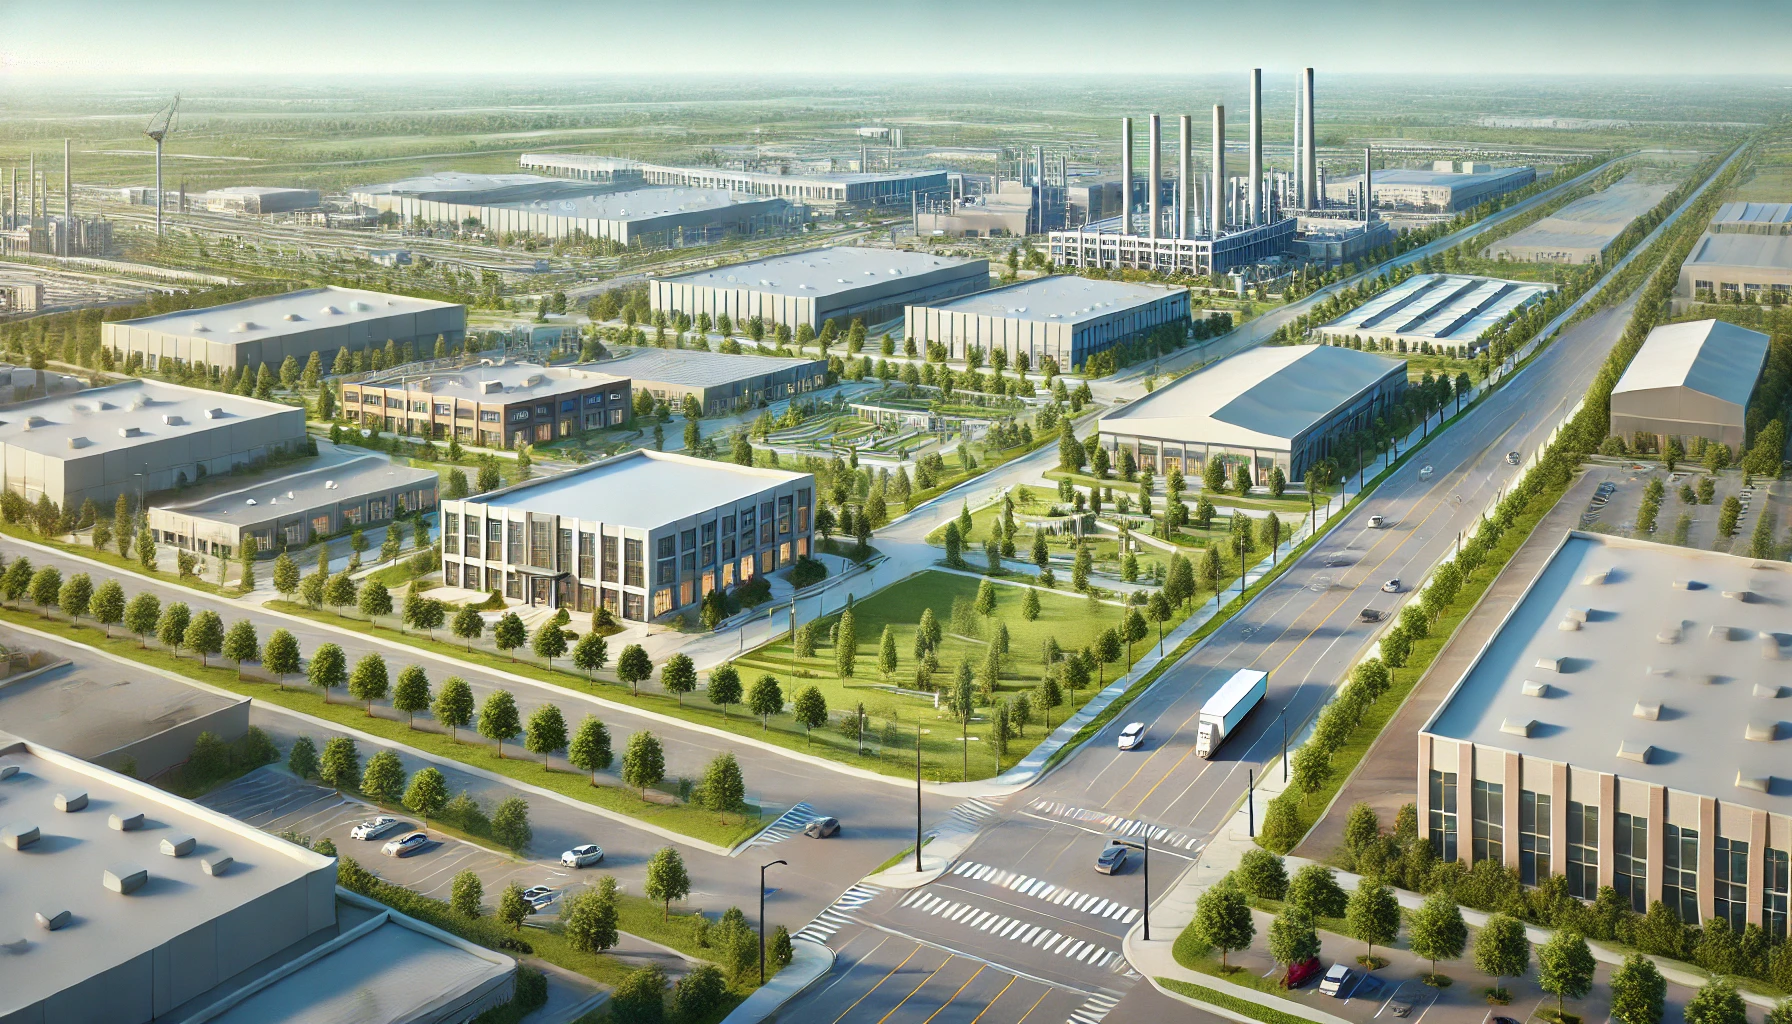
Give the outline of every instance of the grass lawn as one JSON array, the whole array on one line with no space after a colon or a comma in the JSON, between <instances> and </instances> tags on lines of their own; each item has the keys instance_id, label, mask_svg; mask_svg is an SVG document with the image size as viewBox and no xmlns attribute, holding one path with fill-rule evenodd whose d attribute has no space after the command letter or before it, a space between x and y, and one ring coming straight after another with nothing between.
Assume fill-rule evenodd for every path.
<instances>
[{"instance_id":1,"label":"grass lawn","mask_svg":"<svg viewBox=\"0 0 1792 1024\"><path fill-rule=\"evenodd\" d=\"M237 669L225 662L204 666L192 659L178 657L158 647L140 648L134 636L107 637L97 626L70 624L58 615L47 620L33 613L0 607L0 620L41 629L130 659L331 722L540 787L686 835L727 847L755 834L765 824L754 808L753 813L720 815L691 805L657 803L642 798L629 788L612 785L592 786L587 774L567 768L548 771L537 759L498 756L495 748L471 740L459 741L428 729L407 727L404 721L364 713L359 705L331 702L313 689L285 689L263 682L237 678Z\"/></svg>"},{"instance_id":2,"label":"grass lawn","mask_svg":"<svg viewBox=\"0 0 1792 1024\"><path fill-rule=\"evenodd\" d=\"M0 524L0 534L22 540L45 545L66 553L97 561L124 572L140 576L148 574L136 556L135 537L129 558L118 555L115 544L99 550L86 541L76 542L58 538L46 538L21 524ZM226 597L238 596L239 588L232 584L221 589L214 583L196 576L179 576L172 556L164 550L158 550L158 571L153 574L158 581L175 584L206 593ZM216 559L210 559L207 564L216 566ZM271 562L265 571L271 572ZM261 572L261 563L256 568Z\"/></svg>"},{"instance_id":3,"label":"grass lawn","mask_svg":"<svg viewBox=\"0 0 1792 1024\"><path fill-rule=\"evenodd\" d=\"M1264 1006L1248 1000L1219 992L1209 988L1174 979L1158 978L1157 982L1167 989L1241 1016L1271 1024L1305 1024L1304 1019L1277 1009ZM1228 976L1229 981L1237 982L1239 975Z\"/></svg>"},{"instance_id":4,"label":"grass lawn","mask_svg":"<svg viewBox=\"0 0 1792 1024\"><path fill-rule=\"evenodd\" d=\"M1239 508L1253 512L1273 511L1282 516L1305 515L1309 509L1304 496L1276 498L1270 496L1267 489L1257 489L1247 496L1226 492L1208 495L1209 502L1219 509ZM1127 482L1115 475L1101 480L1087 473L1072 473L1059 469L1051 469L1042 474L1048 479L1055 480L1067 478L1083 489L1095 486L1113 490L1116 498L1123 493L1137 500L1137 482ZM1192 507L1200 492L1200 480L1187 479L1183 500ZM1155 493L1154 498L1154 511L1161 513L1165 499L1163 493ZM1161 484L1165 477L1157 476L1157 482Z\"/></svg>"}]
</instances>

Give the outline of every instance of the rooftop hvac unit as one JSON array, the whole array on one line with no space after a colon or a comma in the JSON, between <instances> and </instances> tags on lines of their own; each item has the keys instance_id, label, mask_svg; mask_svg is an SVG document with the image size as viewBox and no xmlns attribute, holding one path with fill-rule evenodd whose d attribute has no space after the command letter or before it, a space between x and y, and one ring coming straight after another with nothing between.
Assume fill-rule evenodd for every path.
<instances>
[{"instance_id":1,"label":"rooftop hvac unit","mask_svg":"<svg viewBox=\"0 0 1792 1024\"><path fill-rule=\"evenodd\" d=\"M204 414L207 419L216 420L224 418L225 414L224 408L219 407L207 409Z\"/></svg>"},{"instance_id":2,"label":"rooftop hvac unit","mask_svg":"<svg viewBox=\"0 0 1792 1024\"><path fill-rule=\"evenodd\" d=\"M143 431L138 427L121 427L118 432L120 437L129 438L139 437L143 435Z\"/></svg>"},{"instance_id":3,"label":"rooftop hvac unit","mask_svg":"<svg viewBox=\"0 0 1792 1024\"><path fill-rule=\"evenodd\" d=\"M210 329L202 322L192 322L190 329L193 333L210 333Z\"/></svg>"},{"instance_id":4,"label":"rooftop hvac unit","mask_svg":"<svg viewBox=\"0 0 1792 1024\"><path fill-rule=\"evenodd\" d=\"M497 380L486 380L480 382L480 394L490 394L502 392L503 388L502 382Z\"/></svg>"},{"instance_id":5,"label":"rooftop hvac unit","mask_svg":"<svg viewBox=\"0 0 1792 1024\"><path fill-rule=\"evenodd\" d=\"M301 321L302 317L295 313L289 313L284 315L282 319L289 322L294 322Z\"/></svg>"},{"instance_id":6,"label":"rooftop hvac unit","mask_svg":"<svg viewBox=\"0 0 1792 1024\"><path fill-rule=\"evenodd\" d=\"M68 439L67 446L70 450L77 450L90 446L91 442L86 436L73 436Z\"/></svg>"},{"instance_id":7,"label":"rooftop hvac unit","mask_svg":"<svg viewBox=\"0 0 1792 1024\"><path fill-rule=\"evenodd\" d=\"M246 499L245 505L254 506L258 505L258 501L253 498Z\"/></svg>"},{"instance_id":8,"label":"rooftop hvac unit","mask_svg":"<svg viewBox=\"0 0 1792 1024\"><path fill-rule=\"evenodd\" d=\"M29 430L48 425L48 421L45 417L38 415L31 415L27 417L24 429Z\"/></svg>"},{"instance_id":9,"label":"rooftop hvac unit","mask_svg":"<svg viewBox=\"0 0 1792 1024\"><path fill-rule=\"evenodd\" d=\"M240 333L251 331L257 329L257 325L252 321L244 321L236 324L233 328L233 332Z\"/></svg>"},{"instance_id":10,"label":"rooftop hvac unit","mask_svg":"<svg viewBox=\"0 0 1792 1024\"><path fill-rule=\"evenodd\" d=\"M320 310L320 313L327 316L330 315L340 315L341 311L336 307L332 305L327 305Z\"/></svg>"},{"instance_id":11,"label":"rooftop hvac unit","mask_svg":"<svg viewBox=\"0 0 1792 1024\"><path fill-rule=\"evenodd\" d=\"M162 418L165 425L175 426L184 425L185 421L183 417L177 414L165 414Z\"/></svg>"}]
</instances>

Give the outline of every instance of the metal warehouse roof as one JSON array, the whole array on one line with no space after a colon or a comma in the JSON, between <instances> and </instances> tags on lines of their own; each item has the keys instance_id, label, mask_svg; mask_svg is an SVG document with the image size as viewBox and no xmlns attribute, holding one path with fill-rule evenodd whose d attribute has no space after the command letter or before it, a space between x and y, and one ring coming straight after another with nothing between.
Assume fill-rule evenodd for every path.
<instances>
[{"instance_id":1,"label":"metal warehouse roof","mask_svg":"<svg viewBox=\"0 0 1792 1024\"><path fill-rule=\"evenodd\" d=\"M659 383L690 387L715 387L791 369L810 368L818 374L826 370L826 360L806 358L705 352L695 350L636 348L622 350L617 359L588 365L619 374L636 382Z\"/></svg>"},{"instance_id":2,"label":"metal warehouse roof","mask_svg":"<svg viewBox=\"0 0 1792 1024\"><path fill-rule=\"evenodd\" d=\"M1756 225L1780 225L1792 223L1792 203L1729 202L1721 205L1719 210L1710 223L1714 231Z\"/></svg>"},{"instance_id":3,"label":"metal warehouse roof","mask_svg":"<svg viewBox=\"0 0 1792 1024\"><path fill-rule=\"evenodd\" d=\"M360 381L358 386L368 388L417 390L448 398L474 401L511 402L526 398L544 398L598 387L624 379L606 372L574 367L548 367L540 364L518 362L514 363L485 363L462 370L439 370L420 373L414 370L379 374Z\"/></svg>"},{"instance_id":4,"label":"metal warehouse roof","mask_svg":"<svg viewBox=\"0 0 1792 1024\"><path fill-rule=\"evenodd\" d=\"M640 220L676 214L721 209L744 203L763 203L766 198L737 193L724 189L708 189L677 187L655 187L594 194L583 194L558 198L495 202L484 204L497 209L512 209L549 216L618 221Z\"/></svg>"},{"instance_id":5,"label":"metal warehouse roof","mask_svg":"<svg viewBox=\"0 0 1792 1024\"><path fill-rule=\"evenodd\" d=\"M332 503L350 500L376 492L419 487L436 479L436 471L400 465L380 456L370 455L267 480L183 505L162 506L165 511L223 522L255 524Z\"/></svg>"},{"instance_id":6,"label":"metal warehouse roof","mask_svg":"<svg viewBox=\"0 0 1792 1024\"><path fill-rule=\"evenodd\" d=\"M1405 185L1443 187L1465 187L1495 181L1529 169L1525 167L1506 167L1484 172L1461 173L1409 168L1396 168L1378 169L1374 171L1373 182L1374 186L1391 185ZM1347 180L1361 182L1361 173Z\"/></svg>"},{"instance_id":7,"label":"metal warehouse roof","mask_svg":"<svg viewBox=\"0 0 1792 1024\"><path fill-rule=\"evenodd\" d=\"M1417 274L1322 327L1323 333L1335 335L1365 334L1454 343L1471 343L1508 313L1546 294L1552 289L1545 285L1460 275Z\"/></svg>"},{"instance_id":8,"label":"metal warehouse roof","mask_svg":"<svg viewBox=\"0 0 1792 1024\"><path fill-rule=\"evenodd\" d=\"M1296 437L1320 423L1348 401L1392 373L1404 373L1404 361L1340 347L1318 346L1265 346L1251 349L1181 378L1138 401L1100 418L1100 432L1240 446L1287 449Z\"/></svg>"},{"instance_id":9,"label":"metal warehouse roof","mask_svg":"<svg viewBox=\"0 0 1792 1024\"><path fill-rule=\"evenodd\" d=\"M987 261L948 258L904 250L844 246L805 251L656 279L693 286L756 291L801 297L831 296L871 285L942 269L980 265L987 271Z\"/></svg>"},{"instance_id":10,"label":"metal warehouse roof","mask_svg":"<svg viewBox=\"0 0 1792 1024\"><path fill-rule=\"evenodd\" d=\"M145 379L132 379L108 386L28 401L0 408L0 442L60 459L79 458L130 449L139 445L284 413L303 414L299 407Z\"/></svg>"},{"instance_id":11,"label":"metal warehouse roof","mask_svg":"<svg viewBox=\"0 0 1792 1024\"><path fill-rule=\"evenodd\" d=\"M233 343L266 339L300 332L340 327L395 316L462 307L458 304L364 290L329 286L248 299L223 305L170 312L121 322L116 325L211 341Z\"/></svg>"},{"instance_id":12,"label":"metal warehouse roof","mask_svg":"<svg viewBox=\"0 0 1792 1024\"><path fill-rule=\"evenodd\" d=\"M743 466L718 461L639 449L562 474L467 499L470 503L497 508L521 508L531 512L649 529L750 497L782 483L807 478L808 474Z\"/></svg>"},{"instance_id":13,"label":"metal warehouse roof","mask_svg":"<svg viewBox=\"0 0 1792 1024\"><path fill-rule=\"evenodd\" d=\"M1148 305L1178 293L1183 289L1152 285L1088 279L1072 275L1051 275L944 301L922 304L923 307L949 312L1042 322L1060 321L1074 324L1110 316L1128 309Z\"/></svg>"},{"instance_id":14,"label":"metal warehouse roof","mask_svg":"<svg viewBox=\"0 0 1792 1024\"><path fill-rule=\"evenodd\" d=\"M1570 532L1423 731L1432 735L1469 741L1782 814L1792 812L1792 688L1784 659L1792 654L1784 609L1792 597L1792 565L1577 531Z\"/></svg>"},{"instance_id":15,"label":"metal warehouse roof","mask_svg":"<svg viewBox=\"0 0 1792 1024\"><path fill-rule=\"evenodd\" d=\"M1704 234L1685 264L1688 269L1695 269L1699 266L1713 266L1770 269L1792 269L1792 235L1772 235L1724 232Z\"/></svg>"},{"instance_id":16,"label":"metal warehouse roof","mask_svg":"<svg viewBox=\"0 0 1792 1024\"><path fill-rule=\"evenodd\" d=\"M1684 387L1746 408L1765 362L1769 346L1768 335L1713 319L1658 326L1650 333L1613 390L1613 394Z\"/></svg>"}]
</instances>

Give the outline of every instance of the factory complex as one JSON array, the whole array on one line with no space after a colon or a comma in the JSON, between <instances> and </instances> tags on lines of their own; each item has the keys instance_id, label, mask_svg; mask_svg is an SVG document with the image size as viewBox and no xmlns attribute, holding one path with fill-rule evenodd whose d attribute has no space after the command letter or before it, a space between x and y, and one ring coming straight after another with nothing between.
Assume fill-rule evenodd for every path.
<instances>
[{"instance_id":1,"label":"factory complex","mask_svg":"<svg viewBox=\"0 0 1792 1024\"><path fill-rule=\"evenodd\" d=\"M1625 181L1570 202L1555 213L1514 233L1485 250L1489 258L1522 262L1589 264L1602 262L1611 246L1625 229L1661 202L1673 189L1667 185L1633 183Z\"/></svg>"},{"instance_id":2,"label":"factory complex","mask_svg":"<svg viewBox=\"0 0 1792 1024\"><path fill-rule=\"evenodd\" d=\"M842 246L793 253L649 280L652 310L716 317L726 315L737 325L759 316L766 325L807 326L818 331L832 318L843 331L853 318L869 326L900 317L908 305L981 291L989 286L989 263L982 259L958 259L904 250Z\"/></svg>"},{"instance_id":3,"label":"factory complex","mask_svg":"<svg viewBox=\"0 0 1792 1024\"><path fill-rule=\"evenodd\" d=\"M1785 603L1792 599L1792 573L1780 562L1570 531L1418 735L1418 818L1442 860L1493 861L1515 870L1527 886L1553 874L1566 876L1570 895L1589 900L1606 885L1638 913L1658 900L1689 925L1720 918L1737 931L1755 924L1775 940L1787 937L1787 857L1792 848L1792 801L1788 753Z\"/></svg>"},{"instance_id":4,"label":"factory complex","mask_svg":"<svg viewBox=\"0 0 1792 1024\"><path fill-rule=\"evenodd\" d=\"M1406 362L1346 348L1322 345L1257 347L1181 377L1141 399L1104 414L1099 421L1100 444L1111 451L1130 450L1139 466L1161 473L1178 467L1190 480L1200 478L1209 460L1223 460L1230 480L1240 465L1248 469L1255 485L1267 485L1277 468L1286 480L1301 480L1309 466L1329 456L1340 437L1362 430L1401 403L1407 385Z\"/></svg>"},{"instance_id":5,"label":"factory complex","mask_svg":"<svg viewBox=\"0 0 1792 1024\"><path fill-rule=\"evenodd\" d=\"M905 313L905 335L923 348L937 344L945 347L949 359L963 359L974 346L985 355L1000 349L1012 364L1017 356L1026 355L1029 366L1040 367L1048 357L1064 368L1083 365L1090 356L1164 325L1186 328L1191 313L1187 289L1089 279L1065 275L1052 275L939 302L911 305Z\"/></svg>"},{"instance_id":6,"label":"factory complex","mask_svg":"<svg viewBox=\"0 0 1792 1024\"><path fill-rule=\"evenodd\" d=\"M1317 330L1320 335L1332 339L1374 341L1385 349L1406 352L1429 347L1455 356L1476 352L1480 336L1508 314L1544 297L1553 286L1460 275L1416 274Z\"/></svg>"},{"instance_id":7,"label":"factory complex","mask_svg":"<svg viewBox=\"0 0 1792 1024\"><path fill-rule=\"evenodd\" d=\"M1724 203L1682 266L1674 297L1681 301L1782 303L1792 302L1792 203Z\"/></svg>"},{"instance_id":8,"label":"factory complex","mask_svg":"<svg viewBox=\"0 0 1792 1024\"><path fill-rule=\"evenodd\" d=\"M521 158L521 167L565 178L615 185L640 184L702 189L720 189L752 196L769 197L822 208L894 205L909 206L914 195L947 190L947 172L935 170L900 170L861 172L834 172L784 173L704 167L683 167L649 163L623 158L578 154L525 154Z\"/></svg>"},{"instance_id":9,"label":"factory complex","mask_svg":"<svg viewBox=\"0 0 1792 1024\"><path fill-rule=\"evenodd\" d=\"M508 599L588 613L601 606L620 619L638 623L693 609L708 593L785 569L811 553L815 478L810 474L749 467L669 453L638 449L549 478L523 483L463 500L442 502L443 582L451 586L500 592Z\"/></svg>"},{"instance_id":10,"label":"factory complex","mask_svg":"<svg viewBox=\"0 0 1792 1024\"><path fill-rule=\"evenodd\" d=\"M1657 451L1664 449L1669 438L1677 439L1684 447L1693 436L1720 442L1739 452L1747 442L1747 414L1768 357L1769 336L1714 319L1658 326L1649 334L1612 391L1610 402L1610 433L1621 438L1648 435Z\"/></svg>"}]
</instances>

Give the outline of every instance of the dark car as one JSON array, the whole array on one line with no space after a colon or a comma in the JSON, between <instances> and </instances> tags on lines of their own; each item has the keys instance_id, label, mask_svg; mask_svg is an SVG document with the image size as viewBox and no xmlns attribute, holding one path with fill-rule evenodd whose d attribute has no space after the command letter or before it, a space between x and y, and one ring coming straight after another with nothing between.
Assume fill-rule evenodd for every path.
<instances>
[{"instance_id":1,"label":"dark car","mask_svg":"<svg viewBox=\"0 0 1792 1024\"><path fill-rule=\"evenodd\" d=\"M1283 986L1291 989L1300 987L1319 975L1321 970L1321 964L1317 957L1313 957L1301 962L1289 966L1283 981Z\"/></svg>"},{"instance_id":2,"label":"dark car","mask_svg":"<svg viewBox=\"0 0 1792 1024\"><path fill-rule=\"evenodd\" d=\"M840 830L840 823L835 817L822 817L810 821L803 829L803 834L812 838L827 838L836 835Z\"/></svg>"},{"instance_id":3,"label":"dark car","mask_svg":"<svg viewBox=\"0 0 1792 1024\"><path fill-rule=\"evenodd\" d=\"M1102 850L1097 859L1095 867L1098 873L1113 875L1123 869L1126 861L1127 847L1117 844L1111 844Z\"/></svg>"}]
</instances>

